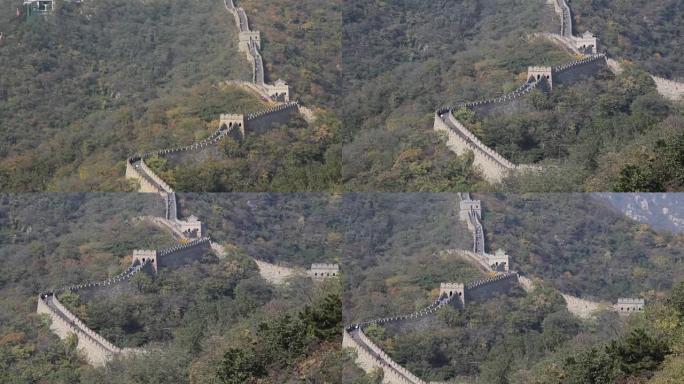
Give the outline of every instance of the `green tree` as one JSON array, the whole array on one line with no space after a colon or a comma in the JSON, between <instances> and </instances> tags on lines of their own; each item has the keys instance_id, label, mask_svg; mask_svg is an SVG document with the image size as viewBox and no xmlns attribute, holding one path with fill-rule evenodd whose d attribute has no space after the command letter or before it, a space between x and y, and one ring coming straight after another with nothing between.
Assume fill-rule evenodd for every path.
<instances>
[{"instance_id":1,"label":"green tree","mask_svg":"<svg viewBox=\"0 0 684 384\"><path fill-rule=\"evenodd\" d=\"M636 329L625 339L621 341L614 341L606 347L606 351L618 364L620 371L627 375L633 375L648 374L658 368L670 351L668 343L664 340L648 335L644 329Z\"/></svg>"},{"instance_id":2,"label":"green tree","mask_svg":"<svg viewBox=\"0 0 684 384\"><path fill-rule=\"evenodd\" d=\"M304 310L300 312L299 317L306 325L310 333L320 339L329 340L339 336L342 325L342 303L339 293L333 293L326 296L313 307L307 305Z\"/></svg>"},{"instance_id":3,"label":"green tree","mask_svg":"<svg viewBox=\"0 0 684 384\"><path fill-rule=\"evenodd\" d=\"M256 383L257 378L264 376L266 372L264 367L261 363L261 359L257 357L255 351L249 347L244 347L240 348L231 348L226 351L218 368L217 376L221 383L226 384L245 384Z\"/></svg>"},{"instance_id":4,"label":"green tree","mask_svg":"<svg viewBox=\"0 0 684 384\"><path fill-rule=\"evenodd\" d=\"M604 349L592 348L590 350L569 358L565 362L568 375L567 384L607 384L612 383L618 374L618 364Z\"/></svg>"}]
</instances>

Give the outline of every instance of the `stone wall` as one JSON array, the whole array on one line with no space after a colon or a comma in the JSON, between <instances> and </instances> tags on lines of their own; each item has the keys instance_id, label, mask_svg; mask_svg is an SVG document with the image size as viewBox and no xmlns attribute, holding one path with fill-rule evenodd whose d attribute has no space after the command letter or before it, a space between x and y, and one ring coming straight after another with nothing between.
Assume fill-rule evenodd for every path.
<instances>
[{"instance_id":1,"label":"stone wall","mask_svg":"<svg viewBox=\"0 0 684 384\"><path fill-rule=\"evenodd\" d=\"M126 177L138 180L140 187L138 191L165 194L169 194L174 192L170 185L153 172L145 162L147 158L155 156L167 157L172 156L178 160L183 155L190 152L197 152L205 150L215 145L233 131L238 130L245 133L262 133L278 125L286 124L292 119L293 115L299 112L299 104L295 102L288 102L268 109L244 116L244 126L237 124L224 124L230 115L222 115L222 123L214 133L204 140L188 145L147 152L140 156L135 156L128 159L126 167ZM170 218L176 213L169 210Z\"/></svg>"},{"instance_id":2,"label":"stone wall","mask_svg":"<svg viewBox=\"0 0 684 384\"><path fill-rule=\"evenodd\" d=\"M577 81L594 75L604 67L607 65L606 56L602 54L590 56L584 59L565 64L554 68L553 78L554 82L565 83Z\"/></svg>"},{"instance_id":3,"label":"stone wall","mask_svg":"<svg viewBox=\"0 0 684 384\"><path fill-rule=\"evenodd\" d=\"M499 155L493 150L485 145L471 133L459 122L454 118L450 111L446 111L441 114L438 111L435 115L433 129L441 132L445 132L447 136L447 147L458 155L463 155L468 151L472 151L474 155L474 166L481 171L486 180L492 183L499 183L516 166Z\"/></svg>"},{"instance_id":4,"label":"stone wall","mask_svg":"<svg viewBox=\"0 0 684 384\"><path fill-rule=\"evenodd\" d=\"M252 114L247 115L245 118L246 131L249 133L263 133L277 125L282 125L286 124L291 120L293 116L299 112L299 106L297 102L288 102L269 109Z\"/></svg>"},{"instance_id":5,"label":"stone wall","mask_svg":"<svg viewBox=\"0 0 684 384\"><path fill-rule=\"evenodd\" d=\"M584 299L579 298L568 294L562 294L563 298L565 299L567 308L569 312L580 318L584 318L586 319L592 317L595 313L603 308L607 307L603 304Z\"/></svg>"},{"instance_id":6,"label":"stone wall","mask_svg":"<svg viewBox=\"0 0 684 384\"><path fill-rule=\"evenodd\" d=\"M74 334L78 340L77 348L85 357L90 364L96 366L102 366L111 360L116 353L108 349L84 332L73 322L67 318L61 316L57 311L50 308L45 301L39 298L38 302L37 313L48 315L51 321L50 330L56 334L62 339L66 339L69 334Z\"/></svg>"},{"instance_id":7,"label":"stone wall","mask_svg":"<svg viewBox=\"0 0 684 384\"><path fill-rule=\"evenodd\" d=\"M196 261L200 260L203 256L210 248L210 239L205 237L188 243L163 250L158 252L157 257L157 268L168 268L170 269L177 268L190 262Z\"/></svg>"},{"instance_id":8,"label":"stone wall","mask_svg":"<svg viewBox=\"0 0 684 384\"><path fill-rule=\"evenodd\" d=\"M178 221L177 208L176 194L173 192L169 193L166 193L165 200L165 207L166 211L165 218L170 221L174 222Z\"/></svg>"},{"instance_id":9,"label":"stone wall","mask_svg":"<svg viewBox=\"0 0 684 384\"><path fill-rule=\"evenodd\" d=\"M260 260L254 259L255 262L259 268L259 272L262 278L274 284L281 284L285 283L288 278L301 274L304 275L303 271L300 272L292 268L285 267L265 262Z\"/></svg>"},{"instance_id":10,"label":"stone wall","mask_svg":"<svg viewBox=\"0 0 684 384\"><path fill-rule=\"evenodd\" d=\"M657 87L658 92L666 98L672 100L676 101L684 99L684 83L666 79L656 76L652 76L653 79Z\"/></svg>"},{"instance_id":11,"label":"stone wall","mask_svg":"<svg viewBox=\"0 0 684 384\"><path fill-rule=\"evenodd\" d=\"M88 362L93 365L100 366L105 364L117 355L139 354L145 351L141 349L131 348L119 348L91 329L58 301L57 295L62 292L70 291L77 292L85 298L103 294L110 295L128 287L128 283L133 276L143 270L150 269L154 262L159 266L166 266L175 267L189 259L194 260L200 257L209 247L210 240L206 237L186 244L173 247L159 251L148 251L143 254L147 256L143 261L142 256L134 259L132 265L123 272L104 281L74 284L51 291L44 292L39 295L38 301L37 312L41 314L47 314L52 320L50 329L63 339L67 337L69 333L75 334L78 339L78 349L83 352ZM156 255L151 261L149 255Z\"/></svg>"},{"instance_id":12,"label":"stone wall","mask_svg":"<svg viewBox=\"0 0 684 384\"><path fill-rule=\"evenodd\" d=\"M357 356L356 363L365 371L369 373L376 369L381 369L383 372L382 384L428 384L414 375L409 371L394 361L376 345L363 333L361 329L345 330L343 336L343 348L351 348L356 352Z\"/></svg>"},{"instance_id":13,"label":"stone wall","mask_svg":"<svg viewBox=\"0 0 684 384\"><path fill-rule=\"evenodd\" d=\"M474 155L474 166L481 171L485 179L491 183L497 183L513 172L535 172L542 168L529 164L517 165L506 159L494 150L483 143L459 121L453 116L453 109L466 108L481 113L489 113L496 107L512 103L525 96L535 89L541 87L551 88L555 82L567 82L576 81L585 77L595 75L606 63L606 57L602 54L597 54L553 68L547 67L529 67L528 72L529 80L514 91L496 98L466 103L455 106L442 108L436 111L434 121L433 129L447 133L447 147L458 155L462 155L468 151L472 151Z\"/></svg>"},{"instance_id":14,"label":"stone wall","mask_svg":"<svg viewBox=\"0 0 684 384\"><path fill-rule=\"evenodd\" d=\"M162 193L163 191L152 182L149 178L142 174L142 169L136 168L136 164L140 167L140 161L136 162L133 162L133 159L128 159L126 163L126 170L125 177L128 179L132 179L136 180L139 184L138 192L147 193Z\"/></svg>"},{"instance_id":15,"label":"stone wall","mask_svg":"<svg viewBox=\"0 0 684 384\"><path fill-rule=\"evenodd\" d=\"M54 291L44 292L39 295L38 301L37 312L41 314L47 314L51 320L50 329L62 339L66 338L70 332L75 334L78 340L77 348L83 353L89 363L96 366L102 366L116 355L134 353L142 353L141 349L120 349L92 330L58 301L57 293L67 291L75 291L88 294L106 289L110 290L129 280L134 275L142 269L145 265L132 266L122 273L104 281L71 285Z\"/></svg>"},{"instance_id":16,"label":"stone wall","mask_svg":"<svg viewBox=\"0 0 684 384\"><path fill-rule=\"evenodd\" d=\"M508 292L518 284L518 277L517 273L509 273L507 274L500 274L491 278L479 280L465 285L465 301L466 305L471 301L482 301L501 294Z\"/></svg>"},{"instance_id":17,"label":"stone wall","mask_svg":"<svg viewBox=\"0 0 684 384\"><path fill-rule=\"evenodd\" d=\"M435 315L440 309L450 305L460 308L463 304L462 300L481 300L493 296L513 287L517 281L517 274L503 274L492 278L480 280L465 285L458 283L441 283L440 288L440 297L432 304L425 308L409 314L385 317L366 321L346 327L343 338L343 347L353 348L357 353L357 364L368 373L377 368L382 369L384 374L383 383L394 384L404 383L427 384L427 382L419 378L393 360L363 333L363 327L373 324L385 326L400 326L405 322L414 323Z\"/></svg>"}]
</instances>

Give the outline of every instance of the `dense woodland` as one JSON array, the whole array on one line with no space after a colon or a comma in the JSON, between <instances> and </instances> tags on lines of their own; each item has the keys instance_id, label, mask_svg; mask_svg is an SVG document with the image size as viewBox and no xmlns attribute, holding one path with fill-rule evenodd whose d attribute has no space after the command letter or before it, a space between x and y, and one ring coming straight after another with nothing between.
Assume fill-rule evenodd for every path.
<instances>
[{"instance_id":1,"label":"dense woodland","mask_svg":"<svg viewBox=\"0 0 684 384\"><path fill-rule=\"evenodd\" d=\"M341 64L341 14L344 3L340 0L284 0L276 2L265 0L239 0L235 3L243 7L250 18L250 26L261 31L262 56L265 62L267 76L272 80L280 78L288 80L292 92L301 100L310 105L336 107L335 99L339 95Z\"/></svg>"},{"instance_id":2,"label":"dense woodland","mask_svg":"<svg viewBox=\"0 0 684 384\"><path fill-rule=\"evenodd\" d=\"M680 53L683 47L680 28L684 23L684 4L678 0L633 0L628 2L604 0L572 0L571 6L576 28L575 34L580 34L588 30L593 32L600 40L599 44L613 57L625 59L640 64L653 74L670 79L684 79L684 59Z\"/></svg>"},{"instance_id":3,"label":"dense woodland","mask_svg":"<svg viewBox=\"0 0 684 384\"><path fill-rule=\"evenodd\" d=\"M552 7L541 1L495 0L468 2L442 0L427 7L420 1L358 3L345 9L343 46L344 112L343 180L349 189L395 191L482 190L487 188L473 171L467 156L457 157L446 149L443 138L431 129L436 107L501 95L518 87L525 79L527 66L564 63L575 59L559 47L530 37L534 32L558 32L559 22ZM560 159L540 175L533 177L516 177L504 183L503 188L510 191L579 191L588 190L649 191L682 190L684 182L680 171L682 167L681 106L664 100L653 92L654 85L642 70L653 70L652 61L635 61L633 68L617 78L602 73L597 79L559 88L548 94L537 93L527 101L534 106L530 112L493 117L481 117L472 121L481 138L513 161L539 161L545 159ZM677 52L678 33L672 12L681 7L672 1L650 2L641 8L631 3L611 2L610 11L604 10L591 20L599 19L625 34L639 37L639 45L671 53ZM644 24L627 22L634 12L647 12L653 16L648 23L664 20L652 33L640 34ZM658 64L675 73L682 70L676 54L670 54ZM604 2L593 1L591 7L600 8ZM579 9L589 1L571 5ZM608 52L619 59L618 52ZM602 45L611 45L608 38Z\"/></svg>"},{"instance_id":4,"label":"dense woodland","mask_svg":"<svg viewBox=\"0 0 684 384\"><path fill-rule=\"evenodd\" d=\"M210 161L192 161L160 168L179 191L327 191L345 189L355 191L443 191L492 189L473 168L470 156L456 156L445 147L443 137L431 130L434 108L498 95L516 88L523 80L528 65L556 65L574 57L546 41L530 38L532 32L557 32L559 21L552 8L541 0L434 1L428 8L422 1L344 3L318 0L269 2L259 0L243 2L252 25L262 31L267 78L289 80L294 96L319 113L314 123L299 122L248 138L244 144L227 142ZM122 178L125 157L144 150L186 144L205 137L216 129L218 113L247 112L266 107L263 102L237 88L218 86L225 80L249 79L249 65L236 48L236 30L221 1L132 2L127 0L77 4L59 3L56 14L47 18L16 17L17 0L1 0L0 8L12 10L0 18L0 62L5 70L0 75L0 116L3 126L0 149L0 188L16 191L131 190L136 187ZM633 62L633 68L615 79L608 75L530 97L531 109L521 114L478 118L472 122L483 140L513 161L536 161L550 166L539 175L511 177L501 187L508 191L676 191L684 186L682 106L657 97L643 70L676 79L682 74L677 28L682 6L676 0L661 0L642 6L622 2L578 1L571 4L578 31L593 30L612 57Z\"/></svg>"},{"instance_id":5,"label":"dense woodland","mask_svg":"<svg viewBox=\"0 0 684 384\"><path fill-rule=\"evenodd\" d=\"M684 246L682 235L653 231L648 226L630 221L606 206L604 200L582 195L511 195L479 194L484 206L483 221L490 250L502 247L512 256L512 269L538 277L536 289L528 294L518 288L507 294L482 303L470 302L464 310L446 309L430 320L401 326L369 327L366 333L397 361L424 379L437 381L455 378L467 383L676 383L682 377L680 352L684 346L684 309L681 305L684 284L679 266ZM415 311L432 303L438 294L439 283L445 281L471 281L485 276L468 261L434 251L451 247L468 247L471 240L465 226L450 217L448 198L442 200L434 196L416 205L417 194L385 195L355 195L344 207L354 212L369 208L367 224L350 230L354 261L345 270L343 312L345 323ZM606 311L594 320L580 320L568 313L558 290L586 297L599 297L610 302L627 295L646 297L648 305L645 313L627 319ZM351 365L345 369L345 383L378 383L376 374L364 374ZM405 221L393 222L394 215L406 217ZM376 231L366 230L366 225L377 227Z\"/></svg>"},{"instance_id":6,"label":"dense woodland","mask_svg":"<svg viewBox=\"0 0 684 384\"><path fill-rule=\"evenodd\" d=\"M94 370L76 353L74 340L60 341L35 312L37 293L47 288L113 276L129 266L131 249L167 247L175 243L169 234L134 218L141 214L161 215L163 203L156 195L130 194L2 195L0 214L0 304L7 310L0 314L0 372L11 383L48 381L123 383L134 381L196 383L295 383L305 379L315 383L377 383L378 376L364 374L353 362L353 354L339 349L341 325L380 316L411 312L432 303L442 281L473 281L486 275L468 261L442 250L471 248L472 235L458 218L458 196L451 194L180 194L180 216L198 215L205 225L205 232L227 249L224 255L208 253L203 259L177 269L162 269L157 276L136 275L128 289L117 295L64 294L61 299L90 326L120 345L153 348L159 352ZM370 329L369 334L395 358L422 376L436 381L455 377L489 383L583 383L600 368L605 378L589 382L642 382L651 377L676 377L682 365L674 353L682 349L681 304L681 260L684 255L684 237L630 221L608 206L606 200L579 194L537 195L476 194L484 204L483 221L489 252L503 247L511 256L512 268L535 279L540 286L530 294L516 289L508 295L480 304L468 305L465 311L447 310L421 327ZM594 321L580 321L567 314L558 291L614 302L617 297L634 296L647 298L647 313L625 321L607 312ZM314 262L340 262L344 271L342 286L333 281L315 285L305 278L280 287L268 283L259 276L253 257L291 267L307 267Z\"/></svg>"},{"instance_id":7,"label":"dense woodland","mask_svg":"<svg viewBox=\"0 0 684 384\"><path fill-rule=\"evenodd\" d=\"M684 344L682 337L684 313L681 303L684 286L681 282L670 294L662 299L652 301L646 311L626 318L613 313L603 313L596 320L584 321L576 318L565 310L562 297L552 289L542 286L527 294L520 289L484 302L475 302L463 309L448 308L427 323L418 327L407 325L400 328L374 326L367 328L367 334L378 342L395 360L423 378L436 381L457 378L462 382L495 384L512 383L556 384L603 383L677 383L682 377L680 352Z\"/></svg>"},{"instance_id":8,"label":"dense woodland","mask_svg":"<svg viewBox=\"0 0 684 384\"><path fill-rule=\"evenodd\" d=\"M219 113L248 113L269 107L262 100L238 88L222 85L226 80L247 80L252 76L245 56L237 51L237 31L232 17L225 9L222 1L159 1L143 2L124 0L76 4L58 2L58 9L52 17L15 17L16 0L1 0L0 7L6 10L0 18L0 31L4 33L0 46L0 116L2 127L0 151L0 188L13 191L122 191L134 188L124 177L125 158L141 151L188 144L206 137L218 128ZM314 109L322 116L311 124L303 124L268 135L257 135L237 154L222 161L220 172L231 175L231 180L219 180L212 168L197 176L203 183L178 184L179 188L201 191L215 190L265 191L332 190L339 180L339 123L325 111ZM317 42L309 34L299 35L298 45L301 49ZM292 87L316 88L300 78L292 79ZM185 175L196 170L186 168Z\"/></svg>"},{"instance_id":9,"label":"dense woodland","mask_svg":"<svg viewBox=\"0 0 684 384\"><path fill-rule=\"evenodd\" d=\"M74 339L62 341L49 331L46 319L35 314L37 292L66 284L102 279L120 272L129 266L131 249L167 247L176 243L169 234L133 219L141 214L160 215L163 211L161 200L154 195L53 194L49 195L2 196L0 207L0 299L3 310L0 314L0 375L6 383L46 382L55 383L132 383L296 383L305 378L310 382L340 383L342 358L340 348L341 315L340 286L335 279L315 285L306 277L285 286L274 286L261 278L251 257L264 257L276 262L303 267L311 260L333 262L334 258L321 250L323 244L333 244L336 237L327 233L327 222L334 228L335 219L329 216L332 202L325 198L298 199L285 195L270 197L266 195L214 195L205 200L191 196L182 200L185 208L204 217L205 210L217 211L216 218L206 222L209 234L216 235L227 250L225 255L208 254L201 261L176 269L162 269L157 276L136 275L129 289L117 295L64 294L62 298L87 324L120 346L144 346L155 351L140 358L115 362L105 368L95 369L87 365L76 351ZM253 238L243 240L237 233L251 233ZM311 238L318 239L315 249Z\"/></svg>"}]
</instances>

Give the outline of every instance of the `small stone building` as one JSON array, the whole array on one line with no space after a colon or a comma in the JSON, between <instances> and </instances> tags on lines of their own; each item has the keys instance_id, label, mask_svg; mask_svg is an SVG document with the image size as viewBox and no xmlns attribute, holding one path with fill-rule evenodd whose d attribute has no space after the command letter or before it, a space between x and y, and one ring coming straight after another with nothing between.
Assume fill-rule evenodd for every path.
<instances>
[{"instance_id":1,"label":"small stone building","mask_svg":"<svg viewBox=\"0 0 684 384\"><path fill-rule=\"evenodd\" d=\"M494 254L483 254L492 270L502 272L509 272L509 256L502 249L498 249Z\"/></svg>"},{"instance_id":2,"label":"small stone building","mask_svg":"<svg viewBox=\"0 0 684 384\"><path fill-rule=\"evenodd\" d=\"M186 220L182 221L178 221L181 230L186 237L191 238L202 238L202 224L195 215L191 215Z\"/></svg>"},{"instance_id":3,"label":"small stone building","mask_svg":"<svg viewBox=\"0 0 684 384\"><path fill-rule=\"evenodd\" d=\"M339 264L315 263L311 265L311 269L308 272L309 276L315 279L319 279L334 278L339 276Z\"/></svg>"},{"instance_id":4,"label":"small stone building","mask_svg":"<svg viewBox=\"0 0 684 384\"><path fill-rule=\"evenodd\" d=\"M617 302L618 303L614 305L614 309L619 313L624 314L629 314L637 312L643 312L645 304L645 300L637 298L619 298Z\"/></svg>"},{"instance_id":5,"label":"small stone building","mask_svg":"<svg viewBox=\"0 0 684 384\"><path fill-rule=\"evenodd\" d=\"M289 102L290 100L289 90L289 86L283 79L279 79L273 84L264 84L264 88L271 98L273 100L281 102Z\"/></svg>"},{"instance_id":6,"label":"small stone building","mask_svg":"<svg viewBox=\"0 0 684 384\"><path fill-rule=\"evenodd\" d=\"M155 272L157 271L157 250L139 250L133 250L132 261L132 265L143 264L147 262L151 263L152 267Z\"/></svg>"}]
</instances>

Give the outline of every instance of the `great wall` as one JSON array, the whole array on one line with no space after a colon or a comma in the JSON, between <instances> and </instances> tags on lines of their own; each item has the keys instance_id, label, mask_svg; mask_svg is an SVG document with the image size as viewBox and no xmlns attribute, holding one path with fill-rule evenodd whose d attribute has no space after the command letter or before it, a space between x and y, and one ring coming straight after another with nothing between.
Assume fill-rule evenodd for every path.
<instances>
[{"instance_id":1,"label":"great wall","mask_svg":"<svg viewBox=\"0 0 684 384\"><path fill-rule=\"evenodd\" d=\"M77 349L83 353L90 365L102 366L118 356L129 356L145 353L143 348L119 348L91 329L58 300L58 294L65 292L78 292L81 296L91 298L99 293L113 294L123 290L132 290L128 283L133 276L142 271L155 275L160 268L177 268L189 262L200 260L210 249L220 257L224 252L224 247L214 242L208 237L204 237L202 223L194 215L185 220L179 220L175 192L159 192L164 199L165 217L145 216L136 219L148 222L168 231L178 240L179 244L170 248L159 250L140 249L132 252L131 266L120 274L103 281L70 285L45 291L39 294L37 313L47 315L51 320L50 329L63 340L70 334L74 334L78 339ZM328 263L314 263L309 270L279 266L253 258L262 277L267 281L274 284L286 284L288 279L308 277L315 281L339 277L339 265Z\"/></svg>"},{"instance_id":2,"label":"great wall","mask_svg":"<svg viewBox=\"0 0 684 384\"><path fill-rule=\"evenodd\" d=\"M471 199L469 193L459 193L459 220L465 222L473 237L473 250L447 250L446 252L459 255L478 266L483 271L494 276L466 283L450 282L440 282L438 298L427 307L411 313L365 320L346 326L343 332L343 347L353 349L356 354L356 364L367 373L380 369L383 374L382 384L443 384L443 382L429 382L420 378L396 362L364 333L363 329L369 325L410 324L433 317L439 310L449 305L459 309L465 308L467 303L483 301L506 292L517 286L529 293L534 290L533 280L510 270L509 256L501 250L489 255L485 250L485 238L481 223L481 201ZM614 311L623 315L643 311L645 303L643 299L633 298L619 298L614 305L582 299L562 292L568 311L577 317L586 319L592 317L600 310Z\"/></svg>"},{"instance_id":3,"label":"great wall","mask_svg":"<svg viewBox=\"0 0 684 384\"><path fill-rule=\"evenodd\" d=\"M239 29L239 50L246 54L252 67L252 83L244 86L278 104L274 107L254 114L220 114L218 130L206 139L190 145L148 152L128 158L125 177L138 180L141 192L157 193L165 200L166 216L142 218L171 231L176 237L188 242L165 250L134 250L131 266L120 274L100 282L71 285L43 292L39 294L37 312L50 316L52 331L62 338L74 333L78 340L78 349L84 351L89 363L100 367L117 356L129 356L147 353L142 348L119 348L89 328L58 300L57 295L64 292L86 292L117 287L127 282L139 272L145 270L153 273L163 266L175 266L197 256L196 251L205 252L209 248L221 254L223 248L202 235L202 223L193 216L184 221L178 219L176 196L172 188L151 170L144 160L153 156L164 156L205 149L231 134L241 139L248 132L261 132L276 124L287 122L294 113L302 112L297 102L289 102L289 87L280 79L273 86L265 83L259 32L250 30L246 13L231 0L224 0L226 9L232 14ZM472 261L495 276L467 283L441 283L439 296L433 304L413 313L363 321L344 327L343 346L357 351L357 364L368 372L379 367L384 373L383 384L427 383L394 361L363 333L363 327L373 324L384 324L411 321L431 316L448 305L463 308L467 301L481 301L519 285L528 292L534 287L532 280L509 270L508 255L500 251L490 254L486 253L480 202L463 193L459 218L466 223L473 236L473 250L447 250ZM573 37L571 11L565 0L551 0L561 19L561 35L541 34L578 53L592 52L584 58L558 67L529 67L527 81L516 90L497 98L467 103L438 109L435 114L434 129L448 133L448 147L459 155L470 149L475 155L475 165L481 168L488 181L497 182L512 172L539 170L538 166L512 163L483 143L454 117L453 112L463 107L484 114L496 107L516 101L540 86L552 89L554 83L570 82L595 73L604 63L615 72L620 72L620 64L597 52L596 39L591 36ZM335 264L313 264L310 270L304 273L300 270L275 265L254 259L264 279L277 284L285 283L288 278L305 274L317 279L339 276L339 266ZM564 294L569 312L585 319L600 309L612 309L622 313L642 312L644 305L643 299L620 298L614 307ZM673 100L680 99L684 93L684 84L652 76L661 94ZM43 7L52 1L27 0Z\"/></svg>"},{"instance_id":4,"label":"great wall","mask_svg":"<svg viewBox=\"0 0 684 384\"><path fill-rule=\"evenodd\" d=\"M41 292L38 299L37 313L46 315L51 319L50 329L62 339L66 338L69 334L74 334L78 341L77 347L84 355L89 363L96 366L102 366L117 356L127 356L145 353L144 349L134 348L119 348L91 329L58 300L58 294L66 292L76 292L90 294L97 290L110 290L118 288L129 282L132 277L144 269L155 270L158 266L166 265L168 259L184 258L191 254L195 254L197 250L202 250L209 242L209 238L200 238L188 243L157 251L135 251L131 266L120 274L103 281L70 285ZM178 262L174 260L174 264Z\"/></svg>"},{"instance_id":5,"label":"great wall","mask_svg":"<svg viewBox=\"0 0 684 384\"><path fill-rule=\"evenodd\" d=\"M217 130L204 140L189 145L150 151L127 158L125 178L138 180L140 192L168 193L172 191L171 187L146 164L145 160L155 156L171 158L177 158L189 153L204 151L215 145L229 135L238 140L243 139L247 133L256 134L262 133L276 126L286 124L297 114L301 114L306 121L311 121L313 113L308 109L303 107L296 101L290 101L290 92L287 83L279 79L273 84L265 84L264 65L260 52L261 46L260 32L250 29L248 18L243 8L236 6L233 0L224 0L225 9L231 14L238 29L238 50L245 54L252 67L252 81L248 83L236 81L227 81L228 84L236 84L274 103L273 107L250 114L239 114L229 113L220 115Z\"/></svg>"},{"instance_id":6,"label":"great wall","mask_svg":"<svg viewBox=\"0 0 684 384\"><path fill-rule=\"evenodd\" d=\"M620 72L620 65L614 60L608 59L606 55L598 52L598 39L590 33L574 37L571 9L565 0L549 0L560 19L560 34L543 33L535 34L560 44L584 58L555 67L545 67L533 66L528 68L527 81L514 91L496 98L459 104L454 106L440 108L435 112L433 129L440 132L445 132L447 136L447 147L459 156L469 151L473 153L473 163L482 173L485 179L491 183L497 183L510 174L539 171L541 167L531 164L515 164L505 158L480 140L455 117L454 112L464 108L482 114L488 113L498 107L513 103L527 95L534 89L541 88L552 90L555 83L570 83L593 75L605 65L614 72ZM665 97L672 100L680 100L684 94L684 83L652 76L659 92Z\"/></svg>"},{"instance_id":7,"label":"great wall","mask_svg":"<svg viewBox=\"0 0 684 384\"><path fill-rule=\"evenodd\" d=\"M581 53L583 47L592 46L596 47L598 41L593 34L586 32L581 36L573 36L573 21L571 9L565 0L548 0L554 7L555 11L559 16L561 20L561 31L560 35L552 34L539 34L539 35L563 46L573 53ZM684 95L684 83L659 77L651 74L651 77L656 85L658 92L667 99L675 101L681 100ZM622 71L621 64L617 61L607 57L608 66L616 75Z\"/></svg>"}]
</instances>

